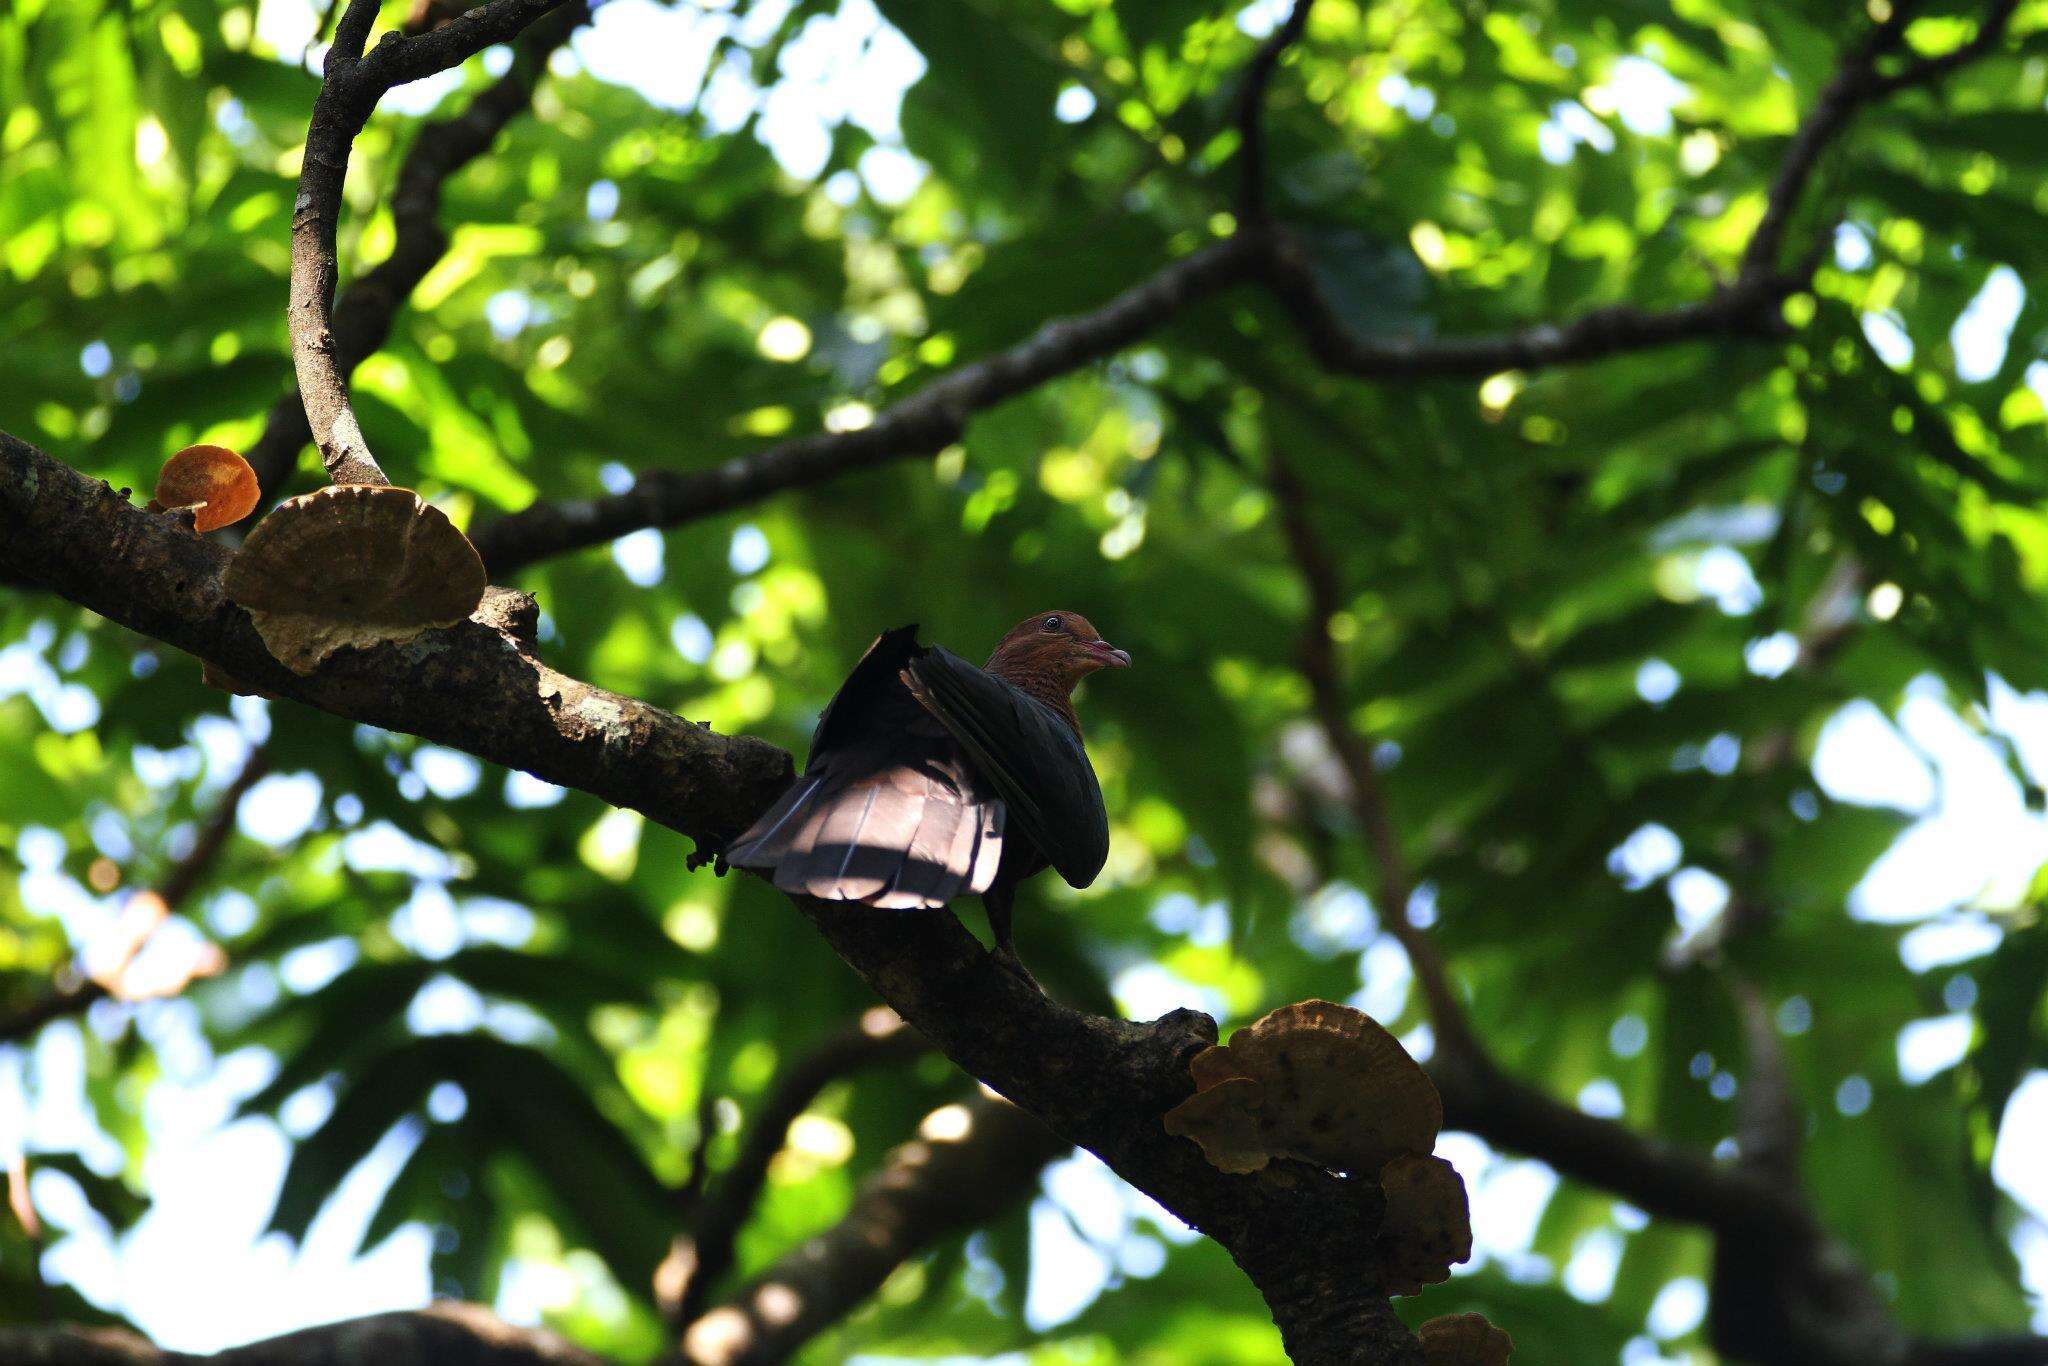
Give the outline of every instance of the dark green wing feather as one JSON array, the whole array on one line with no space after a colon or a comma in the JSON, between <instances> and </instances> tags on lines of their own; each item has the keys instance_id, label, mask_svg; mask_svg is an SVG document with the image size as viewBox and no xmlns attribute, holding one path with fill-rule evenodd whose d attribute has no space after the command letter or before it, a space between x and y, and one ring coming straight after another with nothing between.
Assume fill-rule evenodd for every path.
<instances>
[{"instance_id":1,"label":"dark green wing feather","mask_svg":"<svg viewBox=\"0 0 2048 1366\"><path fill-rule=\"evenodd\" d=\"M914 692L966 752L977 771L1005 801L1010 829L1029 839L1071 886L1086 887L1098 876L1108 853L1108 824L1099 784L1081 739L1059 714L1008 682L973 665L939 646L913 656L905 672Z\"/></svg>"}]
</instances>

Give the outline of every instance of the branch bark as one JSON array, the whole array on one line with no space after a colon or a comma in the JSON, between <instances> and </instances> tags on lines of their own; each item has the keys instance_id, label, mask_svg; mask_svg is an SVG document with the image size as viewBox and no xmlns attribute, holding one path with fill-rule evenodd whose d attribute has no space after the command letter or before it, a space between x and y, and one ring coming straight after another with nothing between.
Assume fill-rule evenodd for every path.
<instances>
[{"instance_id":1,"label":"branch bark","mask_svg":"<svg viewBox=\"0 0 2048 1366\"><path fill-rule=\"evenodd\" d=\"M0 545L0 560L81 605L210 661L246 684L347 717L437 741L631 808L714 847L738 832L789 782L789 756L757 739L727 737L558 673L536 658L520 635L474 620L400 644L344 652L303 678L271 659L244 613L226 601L219 582L227 554L23 443L0 433L0 511L19 532ZM1213 1020L1184 1010L1147 1024L1095 1017L1048 1000L996 964L952 916L911 916L805 900L796 903L836 950L912 1026L961 1066L1229 1249L1265 1295L1302 1366L1412 1366L1417 1348L1381 1293L1370 1246L1377 1227L1377 1191L1290 1163L1248 1178L1209 1167L1193 1143L1167 1135L1160 1117L1193 1089L1187 1061L1217 1037ZM1304 1236L1316 1238L1313 1258L1301 1250Z\"/></svg>"},{"instance_id":2,"label":"branch bark","mask_svg":"<svg viewBox=\"0 0 2048 1366\"><path fill-rule=\"evenodd\" d=\"M430 31L410 36L390 32L366 55L365 44L380 7L379 0L351 0L337 24L308 131L292 224L291 281L287 319L299 389L312 438L334 483L390 483L368 448L352 409L330 312L338 275L336 238L345 179L354 141L384 93L395 86L453 67L492 44L509 40L564 0L495 0Z\"/></svg>"},{"instance_id":3,"label":"branch bark","mask_svg":"<svg viewBox=\"0 0 2048 1366\"><path fill-rule=\"evenodd\" d=\"M0 432L0 504L11 532L0 548L0 565L15 569L74 602L216 665L247 685L351 719L421 736L595 795L715 844L737 833L786 786L793 771L788 754L755 738L721 736L668 712L561 675L533 655L529 637L479 619L396 646L344 652L310 678L294 674L271 657L243 611L227 600L219 583L229 552L134 507L111 488Z\"/></svg>"},{"instance_id":4,"label":"branch bark","mask_svg":"<svg viewBox=\"0 0 2048 1366\"><path fill-rule=\"evenodd\" d=\"M519 41L511 70L473 98L461 114L422 126L401 165L391 200L395 236L390 255L343 288L332 309L332 364L344 380L388 340L397 312L447 250L449 237L438 220L446 182L492 145L498 133L528 106L549 57L589 15L589 6L577 0L537 24ZM261 435L246 453L267 501L274 502L288 482L300 454L312 437L305 404L296 388L274 404Z\"/></svg>"},{"instance_id":5,"label":"branch bark","mask_svg":"<svg viewBox=\"0 0 2048 1366\"><path fill-rule=\"evenodd\" d=\"M226 553L23 443L0 433L0 512L15 533L0 545L0 566L30 573L61 595L291 700L453 746L638 811L714 847L746 825L789 781L789 757L757 739L722 737L668 713L565 677L535 658L522 636L476 621L399 646L344 652L304 679L271 660L244 615L221 597L218 580ZM907 916L805 901L798 908L896 1011L949 1057L1226 1247L1266 1295L1302 1362L1412 1362L1412 1343L1374 1292L1368 1250L1377 1215L1349 1184L1284 1163L1269 1177L1231 1177L1206 1166L1193 1144L1167 1137L1158 1119L1191 1089L1186 1061L1216 1036L1208 1018L1184 1011L1147 1024L1094 1017L1048 1000L994 964L952 916ZM1450 1124L1549 1162L1563 1174L1615 1192L1653 1215L1804 1242L1816 1233L1811 1213L1774 1183L1585 1114L1489 1067L1440 1059L1434 1070Z\"/></svg>"},{"instance_id":6,"label":"branch bark","mask_svg":"<svg viewBox=\"0 0 2048 1366\"><path fill-rule=\"evenodd\" d=\"M608 1366L604 1359L574 1346L550 1331L512 1326L480 1306L440 1301L419 1311L386 1313L319 1326L207 1355L165 1351L126 1331L65 1326L0 1327L0 1360L12 1366L312 1366L558 1366Z\"/></svg>"}]
</instances>

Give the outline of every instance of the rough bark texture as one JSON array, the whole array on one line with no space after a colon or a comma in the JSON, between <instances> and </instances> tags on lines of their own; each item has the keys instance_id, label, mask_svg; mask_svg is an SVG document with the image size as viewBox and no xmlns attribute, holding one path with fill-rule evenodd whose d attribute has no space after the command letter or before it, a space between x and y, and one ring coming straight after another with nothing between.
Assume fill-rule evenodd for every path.
<instances>
[{"instance_id":1,"label":"rough bark texture","mask_svg":"<svg viewBox=\"0 0 2048 1366\"><path fill-rule=\"evenodd\" d=\"M366 55L367 36L379 13L379 0L348 0L324 63L322 87L309 123L292 223L290 297L286 316L298 384L312 438L334 483L390 483L364 441L352 408L330 316L338 274L336 240L343 188L353 144L383 94L395 86L454 67L492 44L509 40L564 0L492 0L429 32L410 36L389 33Z\"/></svg>"},{"instance_id":2,"label":"rough bark texture","mask_svg":"<svg viewBox=\"0 0 2048 1366\"><path fill-rule=\"evenodd\" d=\"M519 42L512 70L474 97L461 114L423 126L402 163L390 202L395 238L388 257L350 282L332 305L332 364L344 380L388 339L398 310L448 249L448 235L438 220L443 190L452 175L489 149L499 132L528 105L547 58L589 14L588 5L574 2L539 22ZM245 454L258 475L266 503L274 502L288 483L300 453L312 437L304 403L296 389L274 404L261 435Z\"/></svg>"},{"instance_id":3,"label":"rough bark texture","mask_svg":"<svg viewBox=\"0 0 2048 1366\"><path fill-rule=\"evenodd\" d=\"M184 530L170 518L144 513L111 488L0 432L0 510L11 530L0 548L0 564L119 623L209 661L243 683L347 718L422 736L642 812L658 822L717 842L737 834L787 783L793 770L788 754L755 738L721 736L668 712L564 676L535 657L528 640L476 619L399 645L343 652L311 677L297 676L269 655L244 611L225 599L219 580L229 552Z\"/></svg>"},{"instance_id":4,"label":"rough bark texture","mask_svg":"<svg viewBox=\"0 0 2048 1366\"><path fill-rule=\"evenodd\" d=\"M0 1329L0 1362L8 1366L607 1366L604 1359L573 1346L551 1332L512 1326L479 1306L444 1301L419 1311L387 1313L315 1327L212 1354L192 1354L160 1350L134 1334L114 1330L67 1327Z\"/></svg>"}]
</instances>

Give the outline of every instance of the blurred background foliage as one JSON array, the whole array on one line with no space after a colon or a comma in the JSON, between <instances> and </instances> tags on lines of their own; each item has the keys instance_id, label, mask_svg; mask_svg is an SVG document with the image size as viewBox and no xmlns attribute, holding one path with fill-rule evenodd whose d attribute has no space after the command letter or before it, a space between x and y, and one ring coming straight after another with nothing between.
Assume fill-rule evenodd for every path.
<instances>
[{"instance_id":1,"label":"blurred background foliage","mask_svg":"<svg viewBox=\"0 0 2048 1366\"><path fill-rule=\"evenodd\" d=\"M908 620L970 655L1031 610L1081 609L1139 661L1082 702L1116 831L1109 870L1087 893L1036 885L1020 918L1023 953L1070 1000L1108 988L1133 1013L1197 1003L1234 1023L1313 995L1365 1004L1425 1055L1429 1036L1293 659L1305 602L1257 471L1276 452L1305 478L1348 594L1335 634L1431 922L1500 1061L1554 1094L1680 1141L1725 1145L1745 1067L1711 942L1767 995L1807 1110L1814 1195L1916 1331L1946 1335L2025 1327L2048 1280L2047 1197L1993 1177L2011 1099L2048 1060L2048 932L2039 919L2048 704L2048 324L2026 283L2048 273L2048 6L2026 4L2008 54L1870 110L1833 152L1794 229L1826 253L1781 342L1701 342L1560 370L1368 386L1319 374L1274 306L1243 289L1198 307L1139 348L985 414L944 454L527 569L549 659L571 674L800 750L819 707L876 630ZM720 1166L779 1068L855 1018L871 998L787 907L757 884L685 870L686 842L633 816L413 740L207 689L194 662L38 595L0 597L0 1019L126 944L137 901L187 854L254 750L266 765L197 889L127 963L148 1002L101 1001L0 1045L0 1138L42 1212L41 1242L0 1220L0 1316L122 1317L201 1347L361 1307L324 1297L194 1323L145 1284L172 1264L136 1231L172 1217L156 1149L218 1125L259 1127L276 1161L204 1166L294 1242L346 1195L350 1248L401 1247L433 1285L633 1357L661 1340L650 1287L694 1153ZM357 410L386 468L464 521L753 451L782 434L858 426L890 400L1229 231L1235 73L1280 12L1191 0L727 0L698 7L611 0L495 148L448 184L450 246L356 380ZM1459 335L1619 302L1681 304L1732 270L1789 134L1862 20L1823 0L1323 1L1272 97L1274 207L1362 331ZM140 488L186 442L250 445L289 376L281 304L318 16L304 0L14 0L0 16L0 425L118 486ZM1066 1163L1035 1204L909 1268L808 1359L1021 1351L1054 1362L1259 1362L1277 1352L1262 1306L1219 1251L1151 1218L1084 1163ZM1484 1309L1534 1362L1712 1360L1700 1326L1708 1241L1453 1135L1479 1214L1481 1255L1422 1309ZM739 1248L753 1269L836 1218L856 1185L960 1080L931 1058L829 1087L793 1135ZM344 281L391 248L390 183L424 116L455 111L504 64L491 55L384 109L359 141L342 241ZM1932 4L1913 41L1952 46L1970 7Z\"/></svg>"}]
</instances>

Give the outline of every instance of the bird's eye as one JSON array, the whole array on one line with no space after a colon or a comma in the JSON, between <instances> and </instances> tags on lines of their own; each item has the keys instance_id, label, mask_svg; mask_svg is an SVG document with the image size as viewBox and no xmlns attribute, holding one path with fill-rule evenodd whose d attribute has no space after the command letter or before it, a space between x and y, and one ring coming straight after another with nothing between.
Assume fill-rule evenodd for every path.
<instances>
[{"instance_id":1,"label":"bird's eye","mask_svg":"<svg viewBox=\"0 0 2048 1366\"><path fill-rule=\"evenodd\" d=\"M1046 617L1042 624L1042 630L1049 632L1058 632L1062 627L1062 620L1058 615Z\"/></svg>"}]
</instances>

